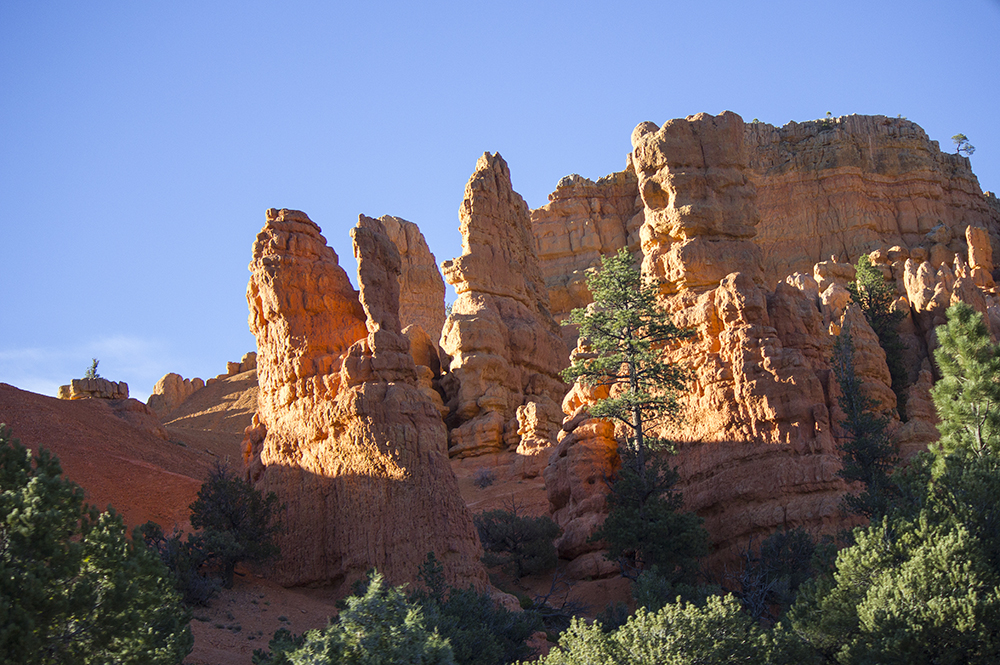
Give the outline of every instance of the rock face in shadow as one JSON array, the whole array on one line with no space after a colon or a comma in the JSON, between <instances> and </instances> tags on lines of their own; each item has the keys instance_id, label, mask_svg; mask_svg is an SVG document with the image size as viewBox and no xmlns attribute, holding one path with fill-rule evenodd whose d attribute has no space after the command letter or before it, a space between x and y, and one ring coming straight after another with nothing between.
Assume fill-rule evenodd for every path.
<instances>
[{"instance_id":1,"label":"rock face in shadow","mask_svg":"<svg viewBox=\"0 0 1000 665\"><path fill-rule=\"evenodd\" d=\"M337 585L360 576L374 565L395 584L413 580L426 554L432 550L443 563L450 584L483 587L487 581L479 560L481 547L447 459L445 426L436 407L417 385L415 368L399 324L399 254L380 221L362 217L352 234L359 265L360 298L315 224L302 212L272 209L254 244L247 295L250 308L249 324L258 344L259 408L243 442L248 476L259 490L276 492L285 505L281 563L274 568L276 579L284 585Z\"/></svg>"},{"instance_id":2,"label":"rock face in shadow","mask_svg":"<svg viewBox=\"0 0 1000 665\"><path fill-rule=\"evenodd\" d=\"M512 189L509 168L500 155L486 153L478 160L475 172L467 184L460 213L463 255L442 265L446 281L453 285L458 295L441 337L442 348L452 359L447 383L450 431L450 453L454 456L475 456L519 445L521 438L518 432L526 427L517 420L517 408L533 403L532 412L544 422L558 423L561 418L558 404L566 390L557 373L568 364L568 354L557 325L549 314L547 290L536 258L528 208L523 199ZM535 435L539 428L531 427Z\"/></svg>"}]
</instances>

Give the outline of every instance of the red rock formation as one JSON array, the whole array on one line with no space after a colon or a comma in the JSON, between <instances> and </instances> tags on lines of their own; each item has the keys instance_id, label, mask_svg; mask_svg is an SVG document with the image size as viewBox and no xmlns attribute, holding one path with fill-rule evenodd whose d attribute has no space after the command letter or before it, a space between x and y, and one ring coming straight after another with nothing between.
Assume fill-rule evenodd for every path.
<instances>
[{"instance_id":1,"label":"red rock formation","mask_svg":"<svg viewBox=\"0 0 1000 665\"><path fill-rule=\"evenodd\" d=\"M801 272L778 284L774 291L764 290L761 254L753 240L759 219L754 188L746 170L743 123L736 114L700 115L668 122L662 129L645 122L633 133L633 159L646 212L642 230L644 275L661 283L662 302L677 324L695 330L695 337L670 353L673 361L690 370L691 383L681 398L683 413L680 423L665 432L679 443L676 461L686 505L704 517L715 548L715 560L780 526L802 526L812 531L833 532L848 524L838 507L846 485L838 476L837 432L831 419L838 391L829 366L834 333L847 324L854 331L856 369L870 392L886 409L895 406L883 354L873 333L857 310L837 295L844 269L832 262L815 269L819 280ZM564 557L586 554L586 567L593 568L592 556L579 546L603 517L599 491L574 498L565 491L592 469L603 471L610 446L608 434L574 437L586 399L579 404L564 402L567 431L545 473L552 510L567 532L560 544Z\"/></svg>"},{"instance_id":2,"label":"red rock formation","mask_svg":"<svg viewBox=\"0 0 1000 665\"><path fill-rule=\"evenodd\" d=\"M852 115L802 123L791 122L779 129L765 123L745 124L745 138L750 175L757 187L760 216L757 241L764 253L766 275L770 284L792 271L805 270L834 253L852 262L862 254L883 247L922 248L928 251L934 268L966 249L962 233L967 224L988 229L994 247L1000 247L1000 215L984 195L966 157L942 152L919 126L903 118Z\"/></svg>"},{"instance_id":3,"label":"red rock formation","mask_svg":"<svg viewBox=\"0 0 1000 665\"><path fill-rule=\"evenodd\" d=\"M352 234L359 263L360 300L317 227L303 212L268 210L267 222L254 244L248 296L251 329L258 341L259 409L244 442L249 477L260 490L276 492L285 506L281 564L275 568L276 579L286 585L328 585L349 581L374 565L395 584L413 579L426 553L433 551L444 564L449 583L485 585L478 540L447 460L445 427L434 404L419 390L406 338L401 334L398 311L400 257L379 221L362 217Z\"/></svg>"},{"instance_id":4,"label":"red rock formation","mask_svg":"<svg viewBox=\"0 0 1000 665\"><path fill-rule=\"evenodd\" d=\"M486 153L478 161L476 170L468 183L460 212L463 255L442 265L446 281L454 286L458 295L445 325L441 341L443 350L451 356L449 406L456 427L450 431L452 456L479 455L519 444L517 408L534 401L533 411L543 411L547 422L561 419L557 404L566 390L557 374L567 363L568 353L549 311L546 287L535 254L528 209L522 198L511 187L509 168L500 156Z\"/></svg>"},{"instance_id":5,"label":"red rock formation","mask_svg":"<svg viewBox=\"0 0 1000 665\"><path fill-rule=\"evenodd\" d=\"M645 221L640 231L644 258L643 271L646 276L659 282L664 293L675 293L681 290L700 292L714 288L731 272L740 271L757 284L762 283L761 253L753 241L759 217L755 203L755 189L749 177L743 140L743 122L737 114L726 112L718 116L703 114L669 121L659 128L651 122L640 123L632 134L632 161L638 177L639 191L645 207Z\"/></svg>"},{"instance_id":6,"label":"red rock formation","mask_svg":"<svg viewBox=\"0 0 1000 665\"><path fill-rule=\"evenodd\" d=\"M97 376L96 378L73 379L69 385L64 385L59 387L57 395L59 399L71 400L92 398L103 399L127 399L129 395L128 385L124 382L115 382Z\"/></svg>"},{"instance_id":7,"label":"red rock formation","mask_svg":"<svg viewBox=\"0 0 1000 665\"><path fill-rule=\"evenodd\" d=\"M149 398L147 404L161 419L175 409L180 406L183 401L196 391L204 387L205 383L201 378L187 379L176 373L167 373L154 386Z\"/></svg>"},{"instance_id":8,"label":"red rock formation","mask_svg":"<svg viewBox=\"0 0 1000 665\"><path fill-rule=\"evenodd\" d=\"M610 174L595 182L575 174L561 179L546 205L531 211L531 220L539 265L548 291L551 312L556 321L563 322L574 308L586 306L592 299L586 285L586 269L599 265L601 256L615 253L620 247L628 247L639 258L638 230L642 224L642 203L638 195L638 182L630 163L625 171ZM575 334L569 340L575 346Z\"/></svg>"},{"instance_id":9,"label":"red rock formation","mask_svg":"<svg viewBox=\"0 0 1000 665\"><path fill-rule=\"evenodd\" d=\"M401 260L399 316L403 329L417 324L437 346L445 318L445 285L434 256L430 251L422 234L416 224L396 217L382 215L380 219L387 234L398 250Z\"/></svg>"}]
</instances>

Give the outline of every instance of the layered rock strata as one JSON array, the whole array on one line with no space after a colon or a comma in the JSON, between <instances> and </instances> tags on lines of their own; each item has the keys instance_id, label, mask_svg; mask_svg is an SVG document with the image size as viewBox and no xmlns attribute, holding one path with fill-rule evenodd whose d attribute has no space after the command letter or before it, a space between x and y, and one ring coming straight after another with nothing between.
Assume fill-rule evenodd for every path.
<instances>
[{"instance_id":1,"label":"layered rock strata","mask_svg":"<svg viewBox=\"0 0 1000 665\"><path fill-rule=\"evenodd\" d=\"M993 247L1000 247L1000 215L984 195L967 157L943 152L917 124L903 118L851 115L801 123L791 122L780 128L759 122L745 124L745 140L751 176L756 185L761 222L756 240L764 252L767 279L771 284L793 271L802 271L833 254L853 262L860 254L893 246L925 250L934 268L966 250L964 228L971 225L989 230Z\"/></svg>"},{"instance_id":2,"label":"layered rock strata","mask_svg":"<svg viewBox=\"0 0 1000 665\"><path fill-rule=\"evenodd\" d=\"M659 128L649 122L639 124L632 134L632 160L638 179L638 188L645 208L644 223L640 231L643 255L643 274L659 283L664 294L686 291L693 294L715 288L724 277L738 270L756 284L762 284L762 259L760 251L753 241L760 218L755 203L756 192L747 168L742 119L734 113L726 112L718 116L704 114L669 121Z\"/></svg>"},{"instance_id":3,"label":"layered rock strata","mask_svg":"<svg viewBox=\"0 0 1000 665\"><path fill-rule=\"evenodd\" d=\"M548 292L552 316L562 324L573 309L586 306L592 299L586 285L586 269L600 265L601 256L615 253L620 247L628 247L639 260L639 229L643 223L642 202L638 195L638 181L630 162L625 170L605 176L596 182L575 174L562 178L544 206L531 211L531 220L539 266ZM569 340L571 348L577 343L573 334ZM564 334L572 329L564 328Z\"/></svg>"},{"instance_id":4,"label":"layered rock strata","mask_svg":"<svg viewBox=\"0 0 1000 665\"><path fill-rule=\"evenodd\" d=\"M250 308L249 324L258 341L259 407L244 441L248 477L259 490L276 492L283 504L282 562L273 569L276 579L284 585L327 585L344 583L375 566L396 584L413 579L427 552L434 552L443 563L450 584L485 586L486 576L479 562L480 545L448 464L446 430L437 409L416 385L416 371L398 321L400 256L380 221L362 217L352 235L359 264L360 298L317 227L303 212L272 209L254 244L247 295Z\"/></svg>"},{"instance_id":5,"label":"layered rock strata","mask_svg":"<svg viewBox=\"0 0 1000 665\"><path fill-rule=\"evenodd\" d=\"M717 134L744 132L741 149L721 160L711 155L683 154L687 143L670 137L672 131L694 131L683 119L667 122L660 137L646 137L676 164L672 177L693 179L690 187L677 182L668 189L692 200L673 202L673 218L652 219L648 230L659 236L658 251L693 254L673 262L700 266L697 270L707 275L709 257L698 256L698 247L664 242L669 238L683 241L691 227L730 204L703 196L728 196L728 191L697 186L703 160L709 159L716 174L704 173L704 178L733 178L737 197L748 178L754 186L759 222L751 240L760 247L763 281L769 289L790 274L811 272L815 264L833 257L851 264L863 253L900 247L916 261L929 260L933 269L967 251L966 227L984 228L992 250L1000 250L1000 204L994 194L982 191L967 158L943 152L917 124L901 118L853 115L775 127L761 122L743 123L735 113L719 115ZM657 182L652 173L643 176L629 154L627 170L593 183L576 175L562 179L547 205L532 212L541 268L549 288L553 313L560 322L571 308L585 306L589 300L580 270L594 263L593 251L599 237L602 254L633 245L634 230L643 222L641 200L630 206L642 187L655 209L666 210L666 204L655 204ZM742 238L745 229L725 229L717 223L704 242ZM630 208L641 214L630 217L623 236L606 229L619 229ZM730 137L709 150L732 150L738 143ZM660 272L665 274L669 257L654 257L664 264ZM743 265L739 256L727 256L729 263ZM723 277L724 266L715 266L714 277ZM647 134L644 124L635 131ZM710 287L710 281L694 288ZM657 166L647 160L646 168Z\"/></svg>"},{"instance_id":6,"label":"layered rock strata","mask_svg":"<svg viewBox=\"0 0 1000 665\"><path fill-rule=\"evenodd\" d=\"M458 295L444 327L440 345L450 357L450 374L444 384L448 392L451 455L461 457L483 454L519 445L525 424L517 419L518 408L531 404L530 413L522 410L522 418L538 417L542 423L562 420L558 405L566 389L557 374L568 363L568 353L557 326L549 312L547 290L537 260L527 204L511 187L509 167L499 155L486 153L478 160L475 172L467 184L460 212L463 255L441 265L446 281L454 287Z\"/></svg>"}]
</instances>

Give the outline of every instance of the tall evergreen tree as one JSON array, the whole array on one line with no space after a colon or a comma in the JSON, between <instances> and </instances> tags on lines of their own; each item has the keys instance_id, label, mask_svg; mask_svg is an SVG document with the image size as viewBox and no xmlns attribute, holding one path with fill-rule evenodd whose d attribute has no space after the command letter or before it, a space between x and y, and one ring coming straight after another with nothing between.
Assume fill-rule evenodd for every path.
<instances>
[{"instance_id":1,"label":"tall evergreen tree","mask_svg":"<svg viewBox=\"0 0 1000 665\"><path fill-rule=\"evenodd\" d=\"M684 387L684 372L663 358L668 347L691 335L674 325L657 301L657 287L644 281L625 248L615 255L602 258L601 268L591 273L587 282L594 301L588 308L574 310L570 320L580 326L580 336L593 352L592 356L575 361L562 375L569 383L578 380L589 386L610 386L610 396L591 407L591 416L612 418L626 434L619 442L620 467L608 497L610 512L597 536L609 542L609 555L641 569L655 565L672 577L691 569L695 559L706 551L707 536L697 515L680 512L682 497L674 488L678 475L664 457L673 447L655 434L658 427L677 414L676 392Z\"/></svg>"},{"instance_id":2,"label":"tall evergreen tree","mask_svg":"<svg viewBox=\"0 0 1000 665\"><path fill-rule=\"evenodd\" d=\"M855 281L847 285L853 301L858 304L867 321L878 337L880 345L886 354L886 362L891 376L892 388L897 398L897 409L901 420L906 421L906 388L908 384L908 376L903 358L904 346L898 332L898 325L906 315L893 309L895 298L894 290L885 281L884 275L871 262L869 256L863 254L857 260Z\"/></svg>"},{"instance_id":3,"label":"tall evergreen tree","mask_svg":"<svg viewBox=\"0 0 1000 665\"><path fill-rule=\"evenodd\" d=\"M854 347L849 327L845 327L835 340L832 366L840 389L839 404L846 417L841 425L847 434L847 440L840 446L842 467L838 474L847 481L862 484L861 493L845 495L844 504L848 512L870 519L877 519L884 515L896 489L889 476L898 462L897 451L888 432L889 418L876 412L874 403L866 394L861 382L856 375L853 359Z\"/></svg>"},{"instance_id":4,"label":"tall evergreen tree","mask_svg":"<svg viewBox=\"0 0 1000 665\"><path fill-rule=\"evenodd\" d=\"M940 418L940 451L946 454L960 453L981 457L987 453L1000 454L1000 348L991 342L989 332L981 314L964 302L958 302L947 310L947 324L936 329L939 345L934 354L941 376L931 393Z\"/></svg>"}]
</instances>

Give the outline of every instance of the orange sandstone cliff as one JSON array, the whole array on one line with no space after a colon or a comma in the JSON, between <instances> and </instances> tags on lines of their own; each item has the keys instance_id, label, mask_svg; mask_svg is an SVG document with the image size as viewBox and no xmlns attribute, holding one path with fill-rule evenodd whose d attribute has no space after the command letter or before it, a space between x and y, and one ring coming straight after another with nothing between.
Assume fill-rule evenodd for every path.
<instances>
[{"instance_id":1,"label":"orange sandstone cliff","mask_svg":"<svg viewBox=\"0 0 1000 665\"><path fill-rule=\"evenodd\" d=\"M275 491L285 506L282 560L273 573L285 585L332 585L351 580L374 565L395 584L413 579L427 552L433 552L444 564L448 581L459 586L487 584L479 559L481 548L448 463L446 431L437 408L416 385L416 371L399 324L399 253L379 221L363 217L352 234L359 263L360 299L316 225L302 212L272 209L254 244L247 295L250 308L250 326L257 339L258 411L244 441L249 478L261 491Z\"/></svg>"},{"instance_id":2,"label":"orange sandstone cliff","mask_svg":"<svg viewBox=\"0 0 1000 665\"><path fill-rule=\"evenodd\" d=\"M912 122L854 116L831 123L833 129L787 127L771 133L728 112L717 116L703 114L635 128L629 160L642 204L641 261L644 276L659 283L662 302L677 323L697 331L694 339L671 352L671 359L688 369L691 381L682 397L682 421L667 433L678 442L677 464L687 507L705 518L717 561L749 541L781 527L803 527L813 532L834 532L848 524L838 505L848 486L837 476L841 413L829 360L835 335L847 326L855 340L855 368L878 407L891 414L903 458L937 438L931 401L933 330L952 301L967 300L986 314L995 333L1000 330L1000 307L992 277L992 246L1000 228L991 197L981 193L965 159L941 153ZM586 416L586 406L597 398L576 385L563 402L565 417L559 444L544 473L551 511L565 531L557 545L579 576L606 574L587 539L604 517L604 479L617 463L611 426ZM901 328L911 370L906 423L899 420L884 355L876 337L844 288L855 276L850 261L867 252L898 292L897 306L906 316ZM554 273L549 282L574 281L591 256L580 250L577 262L553 252L540 254L542 266ZM842 197L807 196L799 189L818 180L829 189L841 182ZM534 215L536 233L552 233L548 213ZM839 258L816 262L835 245ZM556 191L548 207L558 207L565 198ZM588 294L577 291L575 307L586 304ZM850 220L833 232L832 219Z\"/></svg>"},{"instance_id":3,"label":"orange sandstone cliff","mask_svg":"<svg viewBox=\"0 0 1000 665\"><path fill-rule=\"evenodd\" d=\"M486 153L479 160L466 188L460 212L463 255L442 264L445 279L458 292L440 342L450 358L450 372L444 385L448 396L451 455L460 457L480 455L520 445L523 454L536 457L553 442L563 415L559 405L566 388L557 373L568 364L568 354L559 329L548 310L548 292L538 264L527 204L512 188L508 166L499 155Z\"/></svg>"}]
</instances>

